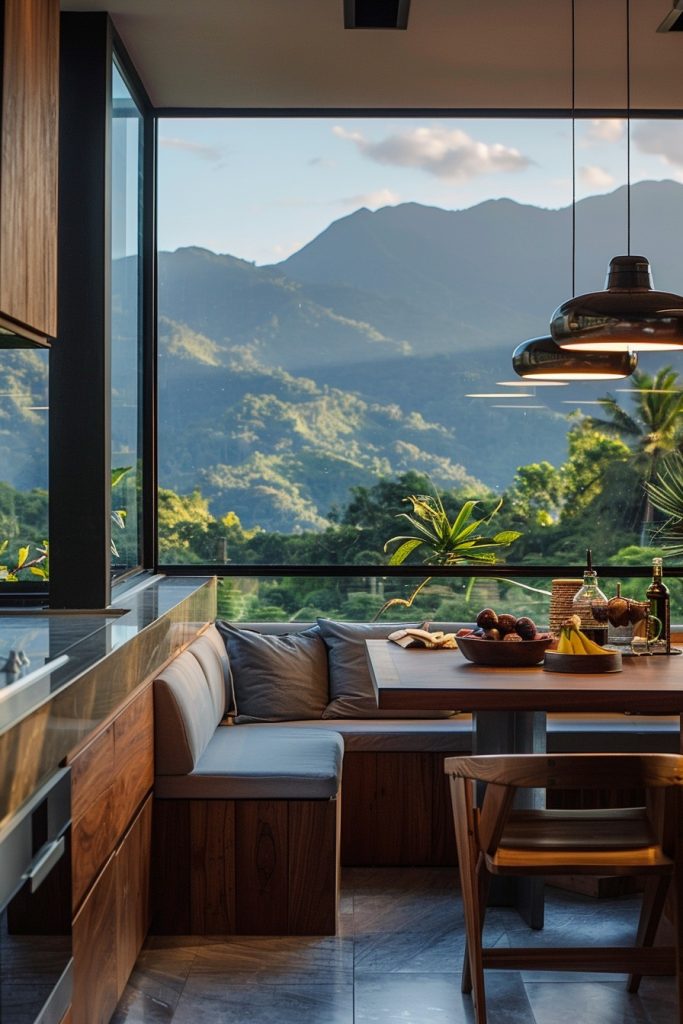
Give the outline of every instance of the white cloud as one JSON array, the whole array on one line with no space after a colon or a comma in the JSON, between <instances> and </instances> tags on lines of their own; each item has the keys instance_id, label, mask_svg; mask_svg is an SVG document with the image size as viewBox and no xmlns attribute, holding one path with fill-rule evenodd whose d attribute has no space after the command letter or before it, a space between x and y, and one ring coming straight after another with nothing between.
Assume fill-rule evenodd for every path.
<instances>
[{"instance_id":1,"label":"white cloud","mask_svg":"<svg viewBox=\"0 0 683 1024\"><path fill-rule=\"evenodd\" d=\"M490 144L477 141L460 129L447 129L439 127L420 127L404 133L390 135L377 142L369 141L361 132L351 132L338 125L333 130L336 137L353 142L362 155L380 164L417 168L443 179L460 183L468 181L483 174L525 170L532 162L517 150L498 143Z\"/></svg>"},{"instance_id":2,"label":"white cloud","mask_svg":"<svg viewBox=\"0 0 683 1024\"><path fill-rule=\"evenodd\" d=\"M589 124L583 136L582 145L591 145L597 143L614 143L619 141L622 137L624 133L624 123L623 119L606 118L602 119L592 119Z\"/></svg>"},{"instance_id":3,"label":"white cloud","mask_svg":"<svg viewBox=\"0 0 683 1024\"><path fill-rule=\"evenodd\" d=\"M596 165L587 165L579 168L579 179L584 186L597 189L607 189L614 185L616 180L613 175L603 168Z\"/></svg>"},{"instance_id":4,"label":"white cloud","mask_svg":"<svg viewBox=\"0 0 683 1024\"><path fill-rule=\"evenodd\" d=\"M393 191L387 188L382 188L370 192L347 197L337 200L337 204L347 207L354 208L364 207L371 208L376 208L391 205L395 205L400 202L400 196Z\"/></svg>"},{"instance_id":5,"label":"white cloud","mask_svg":"<svg viewBox=\"0 0 683 1024\"><path fill-rule=\"evenodd\" d=\"M640 121L632 127L632 138L637 148L640 152L657 156L665 163L683 169L683 126L675 122L664 120Z\"/></svg>"},{"instance_id":6,"label":"white cloud","mask_svg":"<svg viewBox=\"0 0 683 1024\"><path fill-rule=\"evenodd\" d=\"M211 162L220 161L222 154L218 148L194 142L184 139L172 137L160 137L159 141L159 145L164 148L173 149L186 152L203 160Z\"/></svg>"}]
</instances>

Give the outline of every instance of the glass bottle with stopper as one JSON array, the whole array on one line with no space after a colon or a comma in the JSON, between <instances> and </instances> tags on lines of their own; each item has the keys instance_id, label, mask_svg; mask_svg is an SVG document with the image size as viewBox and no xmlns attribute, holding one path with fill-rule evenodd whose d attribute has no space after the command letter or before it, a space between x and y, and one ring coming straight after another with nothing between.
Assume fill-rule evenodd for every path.
<instances>
[{"instance_id":1,"label":"glass bottle with stopper","mask_svg":"<svg viewBox=\"0 0 683 1024\"><path fill-rule=\"evenodd\" d=\"M572 603L572 614L577 614L581 620L581 630L590 638L600 645L606 644L608 637L608 629L606 621L607 598L598 585L598 577L592 566L592 554L591 549L587 549L586 556L586 568L583 574L583 584L574 597ZM605 611L605 618L601 617L603 607Z\"/></svg>"}]
</instances>

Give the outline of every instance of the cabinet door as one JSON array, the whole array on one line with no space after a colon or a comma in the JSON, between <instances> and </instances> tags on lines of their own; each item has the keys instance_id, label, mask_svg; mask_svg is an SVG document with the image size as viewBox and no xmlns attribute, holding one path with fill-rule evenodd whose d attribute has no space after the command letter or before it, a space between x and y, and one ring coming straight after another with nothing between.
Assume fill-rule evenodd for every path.
<instances>
[{"instance_id":1,"label":"cabinet door","mask_svg":"<svg viewBox=\"0 0 683 1024\"><path fill-rule=\"evenodd\" d=\"M150 901L149 886L151 854L152 798L151 795L144 804L123 840L116 854L117 948L117 993L120 998L149 928L150 918Z\"/></svg>"},{"instance_id":2,"label":"cabinet door","mask_svg":"<svg viewBox=\"0 0 683 1024\"><path fill-rule=\"evenodd\" d=\"M54 337L56 333L58 120L59 72L59 0L4 0L5 15L1 120L2 142L0 153L0 319L10 318L38 335Z\"/></svg>"},{"instance_id":3,"label":"cabinet door","mask_svg":"<svg viewBox=\"0 0 683 1024\"><path fill-rule=\"evenodd\" d=\"M117 940L116 857L112 856L85 900L73 923L74 983L72 1006L73 1024L108 1024L118 1002L117 981Z\"/></svg>"}]
</instances>

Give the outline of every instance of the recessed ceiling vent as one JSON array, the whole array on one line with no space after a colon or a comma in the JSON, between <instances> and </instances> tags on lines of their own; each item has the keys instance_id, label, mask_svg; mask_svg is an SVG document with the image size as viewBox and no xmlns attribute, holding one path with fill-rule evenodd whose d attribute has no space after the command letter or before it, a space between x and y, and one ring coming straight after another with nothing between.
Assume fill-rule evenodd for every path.
<instances>
[{"instance_id":1,"label":"recessed ceiling vent","mask_svg":"<svg viewBox=\"0 0 683 1024\"><path fill-rule=\"evenodd\" d=\"M349 29L407 29L410 0L344 0L344 28Z\"/></svg>"},{"instance_id":2,"label":"recessed ceiling vent","mask_svg":"<svg viewBox=\"0 0 683 1024\"><path fill-rule=\"evenodd\" d=\"M657 29L658 32L683 32L683 0L675 0L672 10L667 15Z\"/></svg>"}]
</instances>

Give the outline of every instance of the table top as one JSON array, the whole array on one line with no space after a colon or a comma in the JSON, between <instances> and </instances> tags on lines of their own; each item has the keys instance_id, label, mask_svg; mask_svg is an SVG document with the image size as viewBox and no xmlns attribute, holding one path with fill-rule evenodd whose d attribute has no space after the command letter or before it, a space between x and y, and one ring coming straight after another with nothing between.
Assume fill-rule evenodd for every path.
<instances>
[{"instance_id":1,"label":"table top","mask_svg":"<svg viewBox=\"0 0 683 1024\"><path fill-rule=\"evenodd\" d=\"M405 648L385 640L367 640L366 644L371 676L380 708L390 710L528 711L585 712L625 712L649 714L683 714L683 657L649 656L624 658L622 672L583 674L545 672L541 665L530 668L509 668L487 667L472 664L457 650Z\"/></svg>"}]
</instances>

